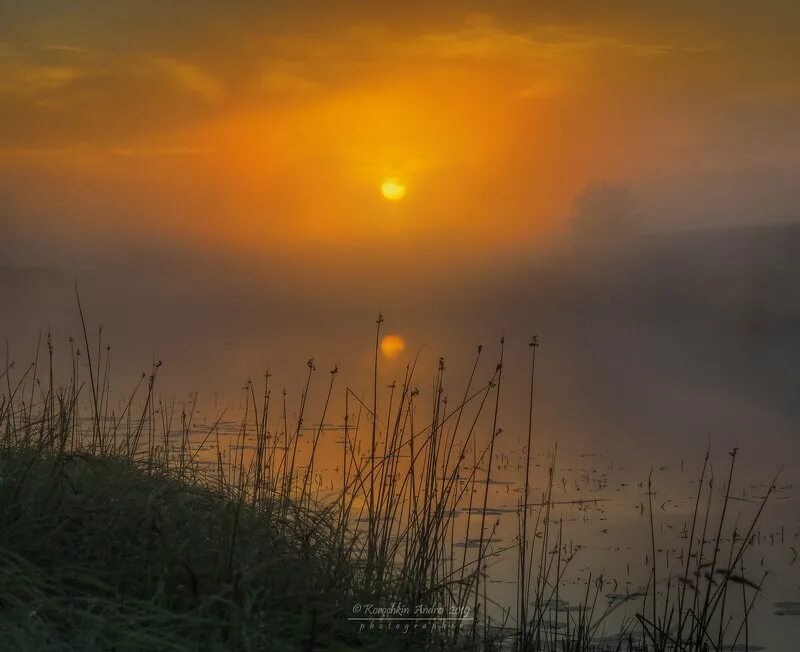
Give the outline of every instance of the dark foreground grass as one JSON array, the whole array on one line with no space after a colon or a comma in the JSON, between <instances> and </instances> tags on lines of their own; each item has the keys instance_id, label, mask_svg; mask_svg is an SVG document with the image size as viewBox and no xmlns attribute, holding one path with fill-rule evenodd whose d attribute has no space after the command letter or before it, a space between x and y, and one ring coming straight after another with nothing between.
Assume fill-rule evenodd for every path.
<instances>
[{"instance_id":1,"label":"dark foreground grass","mask_svg":"<svg viewBox=\"0 0 800 652\"><path fill-rule=\"evenodd\" d=\"M350 574L355 573L332 542L333 528L323 513L284 509L268 502L255 506L233 501L205 487L173 478L167 469L143 469L119 459L78 455L47 456L25 448L3 452L0 468L0 650L268 650L372 648L370 638L356 635L343 616L343 609L355 601Z\"/></svg>"}]
</instances>

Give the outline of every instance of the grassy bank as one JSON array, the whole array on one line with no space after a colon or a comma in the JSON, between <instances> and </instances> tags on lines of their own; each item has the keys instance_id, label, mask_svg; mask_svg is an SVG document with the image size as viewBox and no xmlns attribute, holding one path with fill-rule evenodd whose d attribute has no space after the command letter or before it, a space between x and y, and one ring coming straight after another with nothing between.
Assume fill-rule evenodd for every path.
<instances>
[{"instance_id":1,"label":"grassy bank","mask_svg":"<svg viewBox=\"0 0 800 652\"><path fill-rule=\"evenodd\" d=\"M80 454L46 455L29 447L4 452L0 461L0 532L0 650L246 650L345 649L370 643L362 636L356 638L342 611L357 600L358 569L345 558L334 536L335 528L324 510L312 511L265 502L255 506L230 499L199 484L175 478L168 468L142 468L123 459Z\"/></svg>"}]
</instances>

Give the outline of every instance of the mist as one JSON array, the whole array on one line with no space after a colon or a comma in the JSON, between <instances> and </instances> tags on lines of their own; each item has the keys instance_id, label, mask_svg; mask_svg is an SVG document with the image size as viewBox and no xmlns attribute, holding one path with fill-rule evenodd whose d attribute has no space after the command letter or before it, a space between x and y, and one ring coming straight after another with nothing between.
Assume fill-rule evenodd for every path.
<instances>
[{"instance_id":1,"label":"mist","mask_svg":"<svg viewBox=\"0 0 800 652\"><path fill-rule=\"evenodd\" d=\"M168 248L87 253L76 266L3 266L0 299L5 307L0 325L16 361L32 360L38 338L51 332L62 364L68 359L67 338L83 343L75 291L77 282L93 347L101 326L103 343L111 346L115 389L123 394L156 359L164 362L159 388L162 396L184 398L197 391L200 402L236 401L243 383L269 370L290 392L299 393L307 359L313 357L321 369L338 365L349 385L364 392L370 389L376 315L385 315L384 333L399 333L408 344L407 355L420 357L420 386L425 388L440 356L446 359L451 392L459 393L478 344L490 369L503 335L507 344L507 429L518 434L523 425L529 338L536 333L541 341L536 421L543 440L576 452L601 448L639 459L657 452L693 451L713 441L720 447L739 444L767 463L791 441L798 416L796 367L800 364L800 264L794 254L800 245L800 227L791 225L715 228L658 233L647 227L627 187L590 186L577 201L571 235L523 257L472 254L458 263L433 257L419 269L421 257L384 250L379 261L366 257L343 265L338 255L257 259ZM381 361L381 380L402 379L403 359Z\"/></svg>"}]
</instances>

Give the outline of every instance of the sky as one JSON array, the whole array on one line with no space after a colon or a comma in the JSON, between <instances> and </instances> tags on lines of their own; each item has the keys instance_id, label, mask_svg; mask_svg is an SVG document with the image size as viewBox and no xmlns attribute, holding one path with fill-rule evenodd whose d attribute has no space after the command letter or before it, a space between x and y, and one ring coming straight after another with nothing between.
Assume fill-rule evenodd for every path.
<instances>
[{"instance_id":1,"label":"sky","mask_svg":"<svg viewBox=\"0 0 800 652\"><path fill-rule=\"evenodd\" d=\"M0 221L7 236L2 255L10 262L48 260L153 247L190 253L224 252L235 257L346 254L346 261L370 251L459 258L477 250L490 258L525 254L568 233L580 195L598 184L625 189L645 225L655 231L797 220L800 201L800 83L795 66L800 57L800 10L796 2L503 2L210 2L0 0ZM386 178L397 179L407 190L401 201L388 201L380 192Z\"/></svg>"}]
</instances>

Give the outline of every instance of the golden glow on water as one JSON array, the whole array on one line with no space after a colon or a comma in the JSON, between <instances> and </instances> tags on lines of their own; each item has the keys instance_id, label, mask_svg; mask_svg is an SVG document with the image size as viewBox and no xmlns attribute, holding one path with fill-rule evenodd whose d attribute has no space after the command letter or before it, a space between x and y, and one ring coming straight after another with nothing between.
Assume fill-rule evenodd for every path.
<instances>
[{"instance_id":1,"label":"golden glow on water","mask_svg":"<svg viewBox=\"0 0 800 652\"><path fill-rule=\"evenodd\" d=\"M398 179L394 177L391 177L384 180L381 186L382 195L387 199L391 201L398 201L404 198L406 194L406 186Z\"/></svg>"},{"instance_id":2,"label":"golden glow on water","mask_svg":"<svg viewBox=\"0 0 800 652\"><path fill-rule=\"evenodd\" d=\"M383 337L380 345L381 351L386 358L394 358L404 350L405 350L405 341L401 336L394 334L390 334Z\"/></svg>"}]
</instances>

